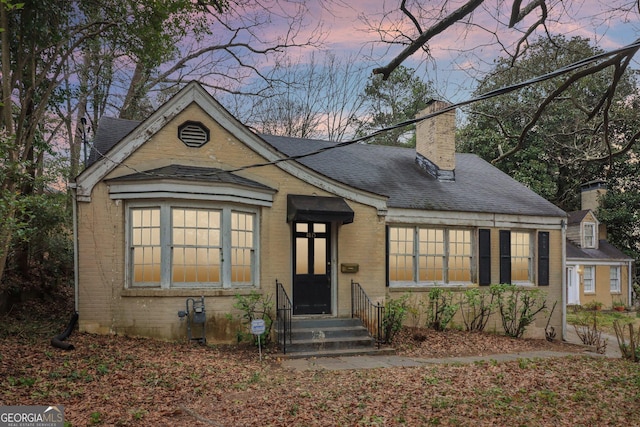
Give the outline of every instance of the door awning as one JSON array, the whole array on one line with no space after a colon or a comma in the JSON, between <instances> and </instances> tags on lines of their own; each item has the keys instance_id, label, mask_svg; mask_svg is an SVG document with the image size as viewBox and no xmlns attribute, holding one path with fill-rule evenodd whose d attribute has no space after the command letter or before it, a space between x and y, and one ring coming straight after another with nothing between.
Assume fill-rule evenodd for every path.
<instances>
[{"instance_id":1,"label":"door awning","mask_svg":"<svg viewBox=\"0 0 640 427\"><path fill-rule=\"evenodd\" d=\"M298 221L323 222L338 222L344 224L352 223L354 218L354 212L342 198L336 197L306 196L308 195L292 195L290 193L287 197L287 222Z\"/></svg>"}]
</instances>

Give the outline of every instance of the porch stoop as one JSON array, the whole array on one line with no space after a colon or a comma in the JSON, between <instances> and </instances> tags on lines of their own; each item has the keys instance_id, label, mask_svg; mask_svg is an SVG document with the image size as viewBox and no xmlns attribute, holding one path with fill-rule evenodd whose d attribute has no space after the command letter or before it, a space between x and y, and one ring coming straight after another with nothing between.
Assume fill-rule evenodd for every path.
<instances>
[{"instance_id":1,"label":"porch stoop","mask_svg":"<svg viewBox=\"0 0 640 427\"><path fill-rule=\"evenodd\" d=\"M335 357L359 355L371 355L396 354L392 348L378 348L375 341L364 326L361 320L356 318L307 318L305 319L292 319L291 330L291 342L287 342L285 358Z\"/></svg>"}]
</instances>

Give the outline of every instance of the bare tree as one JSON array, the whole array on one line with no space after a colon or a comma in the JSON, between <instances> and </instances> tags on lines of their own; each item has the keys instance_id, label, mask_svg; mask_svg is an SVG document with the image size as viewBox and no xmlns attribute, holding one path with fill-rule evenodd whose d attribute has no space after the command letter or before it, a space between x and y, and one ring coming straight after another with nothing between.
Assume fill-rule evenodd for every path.
<instances>
[{"instance_id":1,"label":"bare tree","mask_svg":"<svg viewBox=\"0 0 640 427\"><path fill-rule=\"evenodd\" d=\"M73 175L77 169L82 129L77 129L81 117L88 116L94 124L105 111L121 113L123 117L138 118L153 106L153 90L171 90L195 78L213 90L235 92L249 78L266 79L258 65L272 54L279 54L293 47L316 45L320 41L318 32L306 28L304 3L291 0L228 1L224 0L160 0L152 2L131 2L127 0L43 0L36 2L19 2L15 0L1 0L0 5L0 46L2 78L0 104L0 179L0 279L3 273L13 236L21 227L21 201L44 154L52 148L50 142L72 141L70 152ZM275 21L283 31L269 32Z\"/></svg>"},{"instance_id":2,"label":"bare tree","mask_svg":"<svg viewBox=\"0 0 640 427\"><path fill-rule=\"evenodd\" d=\"M252 105L250 111L237 111L240 116L244 116L247 123L261 133L306 138L324 138L334 141L339 141L356 133L357 119L361 113L362 101L360 94L364 90L366 70L357 68L355 58L338 59L333 53L324 52L319 60L315 54L293 60L283 57L267 75L271 84Z\"/></svg>"},{"instance_id":3,"label":"bare tree","mask_svg":"<svg viewBox=\"0 0 640 427\"><path fill-rule=\"evenodd\" d=\"M483 63L482 52L490 44L492 48L498 48L496 55L511 58L512 65L527 51L533 39L544 36L552 40L554 33L561 31L564 25L575 24L584 2L560 0L514 0L494 3L483 0L425 2L406 0L393 1L394 8L386 7L387 12L378 17L367 17L365 22L378 37L378 42L389 48L400 46L402 50L373 72L387 79L397 67L421 51L423 58L431 58L432 48L445 34L455 33L458 43L449 48L468 63ZM604 140L610 145L611 130L608 119L608 112L621 79L639 48L638 40L630 40L629 48L598 60L586 61L580 69L565 79L541 101L538 109L519 135L519 142L506 155L511 155L522 148L527 135L535 127L543 112L554 100L562 97L566 90L583 79L607 69L610 70L610 82L604 90L593 95L597 101L588 113L592 118L600 114L605 120L601 130ZM638 1L612 0L603 5L605 11L583 17L585 21L638 18ZM638 135L629 135L629 142L633 142Z\"/></svg>"}]
</instances>

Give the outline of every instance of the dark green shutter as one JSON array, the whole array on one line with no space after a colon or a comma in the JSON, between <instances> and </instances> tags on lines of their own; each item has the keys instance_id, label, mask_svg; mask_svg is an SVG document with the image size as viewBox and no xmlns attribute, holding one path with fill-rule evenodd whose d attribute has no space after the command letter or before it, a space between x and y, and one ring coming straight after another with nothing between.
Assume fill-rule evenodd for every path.
<instances>
[{"instance_id":1,"label":"dark green shutter","mask_svg":"<svg viewBox=\"0 0 640 427\"><path fill-rule=\"evenodd\" d=\"M538 286L549 286L549 232L539 232L538 235Z\"/></svg>"},{"instance_id":2,"label":"dark green shutter","mask_svg":"<svg viewBox=\"0 0 640 427\"><path fill-rule=\"evenodd\" d=\"M479 239L479 260L478 283L482 286L487 286L491 284L491 254L490 229L480 229L478 237Z\"/></svg>"},{"instance_id":3,"label":"dark green shutter","mask_svg":"<svg viewBox=\"0 0 640 427\"><path fill-rule=\"evenodd\" d=\"M388 225L385 227L386 237L385 235L386 240L385 247L385 254L386 256L385 261L386 283L386 287L389 287L390 283L390 277L389 279L390 271L389 267L390 249L390 245L389 241L390 237L390 229Z\"/></svg>"},{"instance_id":4,"label":"dark green shutter","mask_svg":"<svg viewBox=\"0 0 640 427\"><path fill-rule=\"evenodd\" d=\"M510 251L511 247L510 240L510 231L506 230L500 230L499 237L500 261L500 283L509 284L511 283L511 255Z\"/></svg>"}]
</instances>

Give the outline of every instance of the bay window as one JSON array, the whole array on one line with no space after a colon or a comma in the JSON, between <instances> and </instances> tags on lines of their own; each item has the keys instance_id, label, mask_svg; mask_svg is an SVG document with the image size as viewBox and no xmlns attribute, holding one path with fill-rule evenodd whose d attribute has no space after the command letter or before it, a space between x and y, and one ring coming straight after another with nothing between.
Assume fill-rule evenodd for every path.
<instances>
[{"instance_id":1,"label":"bay window","mask_svg":"<svg viewBox=\"0 0 640 427\"><path fill-rule=\"evenodd\" d=\"M231 205L210 207L202 205L184 206L168 203L160 203L155 206L145 206L132 202L128 207L129 286L134 287L157 287L161 288L182 287L201 287L228 288L254 285L256 268L255 264L257 245L256 221L257 211L243 210Z\"/></svg>"}]
</instances>

